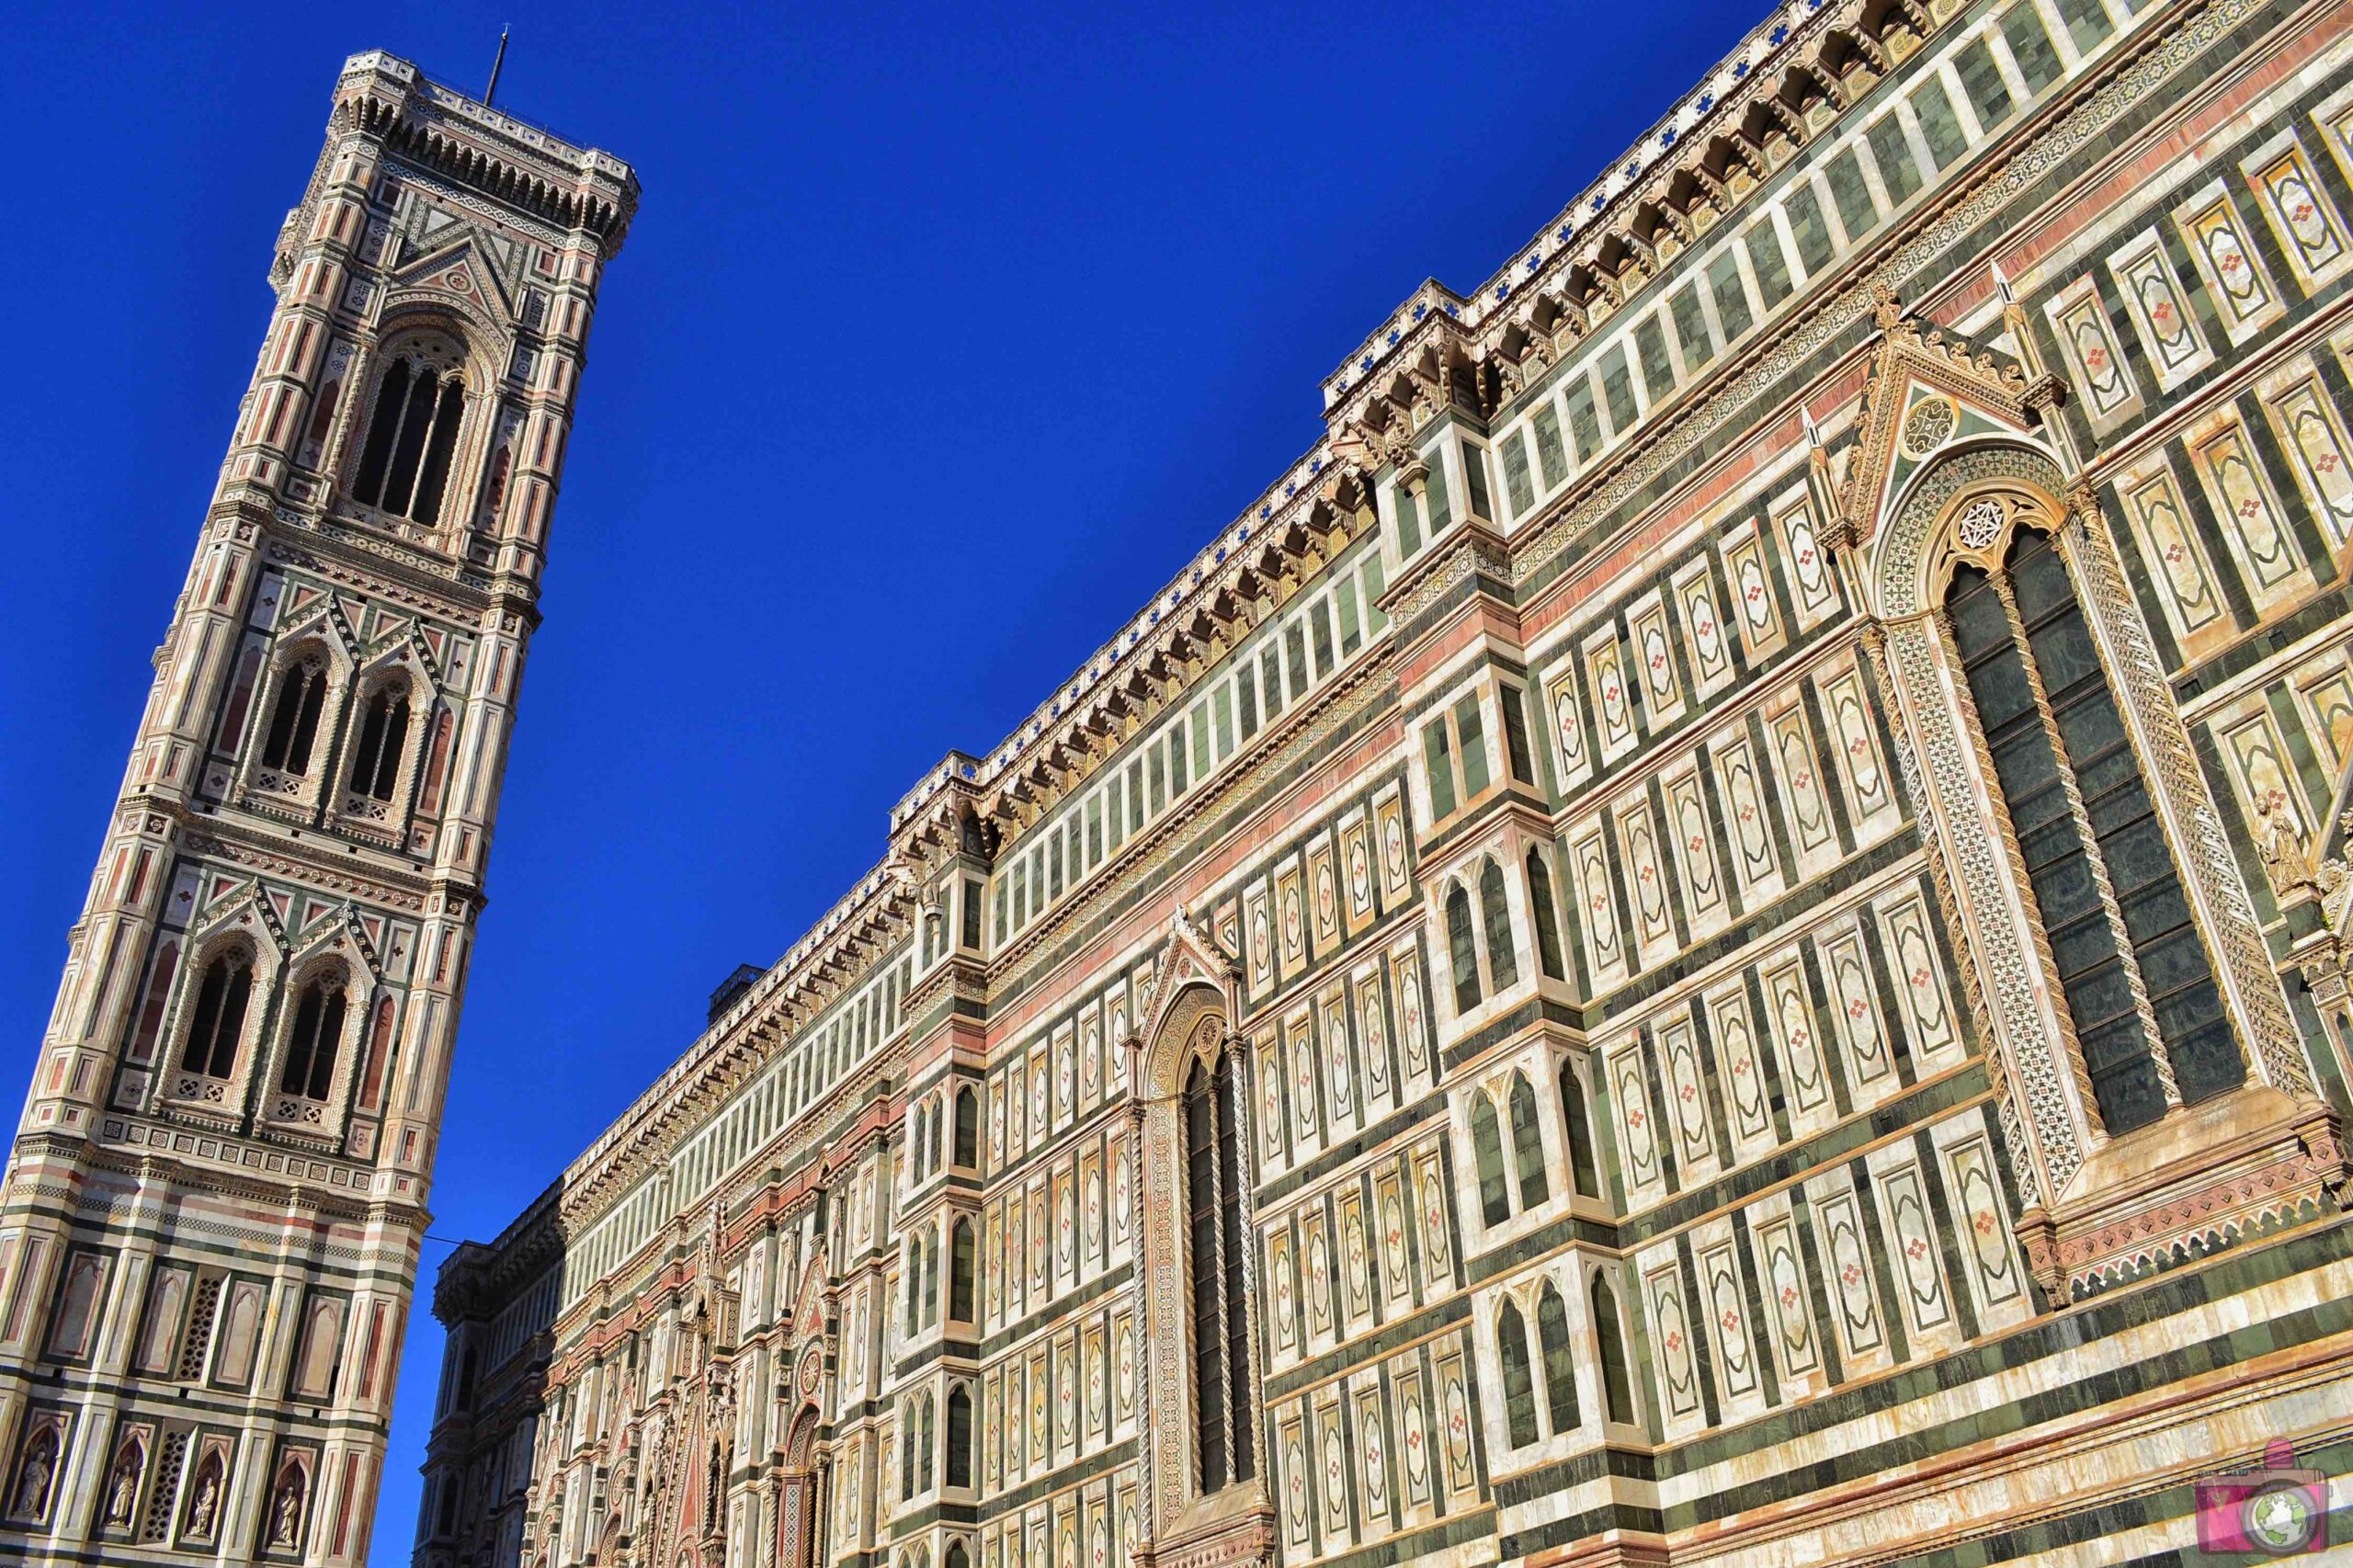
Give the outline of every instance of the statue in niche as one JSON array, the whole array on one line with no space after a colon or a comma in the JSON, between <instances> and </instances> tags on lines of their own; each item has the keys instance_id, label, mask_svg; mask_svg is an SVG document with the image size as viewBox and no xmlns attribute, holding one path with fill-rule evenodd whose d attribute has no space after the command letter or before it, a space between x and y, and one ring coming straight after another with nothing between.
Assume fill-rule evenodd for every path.
<instances>
[{"instance_id":1,"label":"statue in niche","mask_svg":"<svg viewBox=\"0 0 2353 1568\"><path fill-rule=\"evenodd\" d=\"M135 1441L125 1445L116 1462L108 1485L105 1518L109 1526L127 1527L132 1522L138 1482L144 1457L140 1447Z\"/></svg>"},{"instance_id":2,"label":"statue in niche","mask_svg":"<svg viewBox=\"0 0 2353 1568\"><path fill-rule=\"evenodd\" d=\"M2277 893L2285 898L2313 884L2300 823L2281 794L2273 790L2256 801L2256 850Z\"/></svg>"},{"instance_id":3,"label":"statue in niche","mask_svg":"<svg viewBox=\"0 0 2353 1568\"><path fill-rule=\"evenodd\" d=\"M304 1483L303 1474L299 1467L290 1464L281 1474L271 1506L268 1544L273 1548L293 1548L297 1543Z\"/></svg>"},{"instance_id":4,"label":"statue in niche","mask_svg":"<svg viewBox=\"0 0 2353 1568\"><path fill-rule=\"evenodd\" d=\"M209 1540L216 1523L219 1500L219 1473L217 1466L208 1465L201 1475L189 1509L188 1533L193 1537Z\"/></svg>"},{"instance_id":5,"label":"statue in niche","mask_svg":"<svg viewBox=\"0 0 2353 1568\"><path fill-rule=\"evenodd\" d=\"M11 1517L36 1521L45 1516L55 1471L57 1447L55 1428L45 1428L28 1444L10 1505Z\"/></svg>"}]
</instances>

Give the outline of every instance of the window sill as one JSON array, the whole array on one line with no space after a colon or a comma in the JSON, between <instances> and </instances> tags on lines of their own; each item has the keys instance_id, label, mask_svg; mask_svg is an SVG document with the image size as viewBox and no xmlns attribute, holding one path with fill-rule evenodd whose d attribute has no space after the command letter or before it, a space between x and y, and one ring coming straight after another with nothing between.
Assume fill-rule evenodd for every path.
<instances>
[{"instance_id":1,"label":"window sill","mask_svg":"<svg viewBox=\"0 0 2353 1568\"><path fill-rule=\"evenodd\" d=\"M1259 1480L1233 1483L1216 1493L1193 1496L1160 1531L1160 1555L1170 1555L1181 1548L1191 1548L1213 1540L1255 1531L1262 1534L1268 1548L1272 1546L1273 1511Z\"/></svg>"},{"instance_id":2,"label":"window sill","mask_svg":"<svg viewBox=\"0 0 2353 1568\"><path fill-rule=\"evenodd\" d=\"M2343 1147L2334 1114L2323 1101L2297 1101L2268 1085L2251 1082L2108 1142L2089 1157L2042 1215L2029 1213L2018 1232L2031 1270L2056 1304L2150 1274L2336 1207L2332 1194L2346 1179Z\"/></svg>"}]
</instances>

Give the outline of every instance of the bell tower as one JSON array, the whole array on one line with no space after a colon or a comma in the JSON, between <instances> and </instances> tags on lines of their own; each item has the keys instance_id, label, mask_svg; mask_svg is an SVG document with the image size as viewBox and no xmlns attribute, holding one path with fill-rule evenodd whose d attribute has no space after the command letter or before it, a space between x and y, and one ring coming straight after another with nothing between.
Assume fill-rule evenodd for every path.
<instances>
[{"instance_id":1,"label":"bell tower","mask_svg":"<svg viewBox=\"0 0 2353 1568\"><path fill-rule=\"evenodd\" d=\"M363 1562L502 774L597 293L639 198L631 168L429 80L409 62L373 51L347 62L309 187L279 232L269 277L277 301L169 628L38 1058L0 1198L0 1554L11 1562Z\"/></svg>"}]
</instances>

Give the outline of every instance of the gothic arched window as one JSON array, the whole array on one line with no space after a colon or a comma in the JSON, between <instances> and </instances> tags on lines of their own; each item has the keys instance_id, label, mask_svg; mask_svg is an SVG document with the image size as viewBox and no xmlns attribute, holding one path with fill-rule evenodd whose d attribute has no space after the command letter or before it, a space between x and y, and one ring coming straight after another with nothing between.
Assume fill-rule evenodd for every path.
<instances>
[{"instance_id":1,"label":"gothic arched window","mask_svg":"<svg viewBox=\"0 0 2353 1568\"><path fill-rule=\"evenodd\" d=\"M354 792L389 802L393 796L409 723L408 690L404 681L393 681L379 687L369 699L350 772L349 786Z\"/></svg>"},{"instance_id":2,"label":"gothic arched window","mask_svg":"<svg viewBox=\"0 0 2353 1568\"><path fill-rule=\"evenodd\" d=\"M1554 980L1567 979L1551 877L1540 852L1531 847L1525 859L1530 907L1535 926L1540 966L1544 975Z\"/></svg>"},{"instance_id":3,"label":"gothic arched window","mask_svg":"<svg viewBox=\"0 0 2353 1568\"><path fill-rule=\"evenodd\" d=\"M1496 1324L1497 1350L1505 1398L1508 1442L1516 1449L1536 1442L1540 1436L1534 1394L1532 1370L1523 1318L1515 1303L1506 1299L1498 1309Z\"/></svg>"},{"instance_id":4,"label":"gothic arched window","mask_svg":"<svg viewBox=\"0 0 2353 1568\"><path fill-rule=\"evenodd\" d=\"M363 505L428 525L437 522L464 410L462 380L447 351L420 349L396 355L384 371L356 477L354 497Z\"/></svg>"},{"instance_id":5,"label":"gothic arched window","mask_svg":"<svg viewBox=\"0 0 2353 1568\"><path fill-rule=\"evenodd\" d=\"M1497 991L1506 990L1518 983L1516 947L1500 865L1491 858L1483 863L1480 875L1480 901L1493 984Z\"/></svg>"},{"instance_id":6,"label":"gothic arched window","mask_svg":"<svg viewBox=\"0 0 2353 1568\"><path fill-rule=\"evenodd\" d=\"M1458 884L1449 888L1445 904L1449 959L1453 972L1454 997L1458 1014L1467 1014L1478 1006L1483 996L1468 893Z\"/></svg>"},{"instance_id":7,"label":"gothic arched window","mask_svg":"<svg viewBox=\"0 0 2353 1568\"><path fill-rule=\"evenodd\" d=\"M2186 1103L2240 1085L2245 1067L2160 819L2067 567L2051 537L2020 526L1997 568L1961 564L1947 589L1944 612L2051 956L2102 1120L2112 1134L2144 1125L2165 1114L2168 1077Z\"/></svg>"},{"instance_id":8,"label":"gothic arched window","mask_svg":"<svg viewBox=\"0 0 2353 1568\"><path fill-rule=\"evenodd\" d=\"M954 1321L970 1322L973 1320L974 1271L974 1246L973 1227L969 1220L959 1218L952 1226L950 1244L950 1274L949 1316Z\"/></svg>"},{"instance_id":9,"label":"gothic arched window","mask_svg":"<svg viewBox=\"0 0 2353 1568\"><path fill-rule=\"evenodd\" d=\"M1524 1210L1545 1202L1550 1195L1540 1139L1535 1095L1525 1074L1514 1073L1508 1102L1520 1207Z\"/></svg>"},{"instance_id":10,"label":"gothic arched window","mask_svg":"<svg viewBox=\"0 0 2353 1568\"><path fill-rule=\"evenodd\" d=\"M903 1499L911 1498L915 1493L915 1449L918 1424L916 1403L910 1398L904 1405L901 1416L902 1478L901 1495Z\"/></svg>"},{"instance_id":11,"label":"gothic arched window","mask_svg":"<svg viewBox=\"0 0 2353 1568\"><path fill-rule=\"evenodd\" d=\"M1488 1226L1499 1225L1509 1219L1509 1201L1498 1124L1493 1102L1484 1092L1474 1092L1472 1097L1471 1117L1472 1142L1479 1186L1483 1221Z\"/></svg>"},{"instance_id":12,"label":"gothic arched window","mask_svg":"<svg viewBox=\"0 0 2353 1568\"><path fill-rule=\"evenodd\" d=\"M1551 1427L1555 1435L1575 1428L1580 1424L1575 1390L1575 1370L1564 1303L1556 1287L1547 1280L1538 1304L1538 1327Z\"/></svg>"},{"instance_id":13,"label":"gothic arched window","mask_svg":"<svg viewBox=\"0 0 2353 1568\"><path fill-rule=\"evenodd\" d=\"M1580 1196L1598 1198L1600 1191L1590 1139L1590 1128L1585 1095L1576 1062L1564 1060L1559 1073L1559 1090L1574 1192Z\"/></svg>"},{"instance_id":14,"label":"gothic arched window","mask_svg":"<svg viewBox=\"0 0 2353 1568\"><path fill-rule=\"evenodd\" d=\"M185 1070L211 1077L225 1078L233 1072L251 994L252 968L249 955L240 949L218 954L205 968L183 1057Z\"/></svg>"},{"instance_id":15,"label":"gothic arched window","mask_svg":"<svg viewBox=\"0 0 2353 1568\"><path fill-rule=\"evenodd\" d=\"M281 1091L315 1099L327 1098L346 1015L343 974L332 971L321 973L305 985L298 1002L292 1031L289 1039L281 1077Z\"/></svg>"},{"instance_id":16,"label":"gothic arched window","mask_svg":"<svg viewBox=\"0 0 2353 1568\"><path fill-rule=\"evenodd\" d=\"M1196 1456L1200 1490L1206 1494L1256 1476L1248 1366L1248 1325L1241 1198L1242 1171L1236 1121L1238 1111L1237 1051L1223 1049L1212 1066L1196 1060L1185 1087L1183 1106L1190 1271Z\"/></svg>"},{"instance_id":17,"label":"gothic arched window","mask_svg":"<svg viewBox=\"0 0 2353 1568\"><path fill-rule=\"evenodd\" d=\"M1622 1333L1614 1294L1606 1278L1597 1273L1592 1285L1590 1301L1597 1343L1608 1419L1626 1425L1633 1421L1633 1405Z\"/></svg>"},{"instance_id":18,"label":"gothic arched window","mask_svg":"<svg viewBox=\"0 0 2353 1568\"><path fill-rule=\"evenodd\" d=\"M974 1168L978 1167L979 1107L977 1095L970 1086L959 1089L954 1101L954 1163L961 1167Z\"/></svg>"},{"instance_id":19,"label":"gothic arched window","mask_svg":"<svg viewBox=\"0 0 2353 1568\"><path fill-rule=\"evenodd\" d=\"M927 1490L932 1486L936 1473L935 1454L937 1446L936 1408L934 1395L927 1392L922 1396L918 1454L918 1485L920 1490Z\"/></svg>"},{"instance_id":20,"label":"gothic arched window","mask_svg":"<svg viewBox=\"0 0 2353 1568\"><path fill-rule=\"evenodd\" d=\"M950 1487L970 1487L972 1479L972 1400L966 1385L960 1383L952 1388L948 1397L946 1422L947 1445L946 1484ZM951 1549L948 1561L960 1561L963 1555L961 1547Z\"/></svg>"},{"instance_id":21,"label":"gothic arched window","mask_svg":"<svg viewBox=\"0 0 2353 1568\"><path fill-rule=\"evenodd\" d=\"M322 713L327 685L327 671L323 659L308 658L289 667L282 676L261 759L264 767L298 776L305 773Z\"/></svg>"}]
</instances>

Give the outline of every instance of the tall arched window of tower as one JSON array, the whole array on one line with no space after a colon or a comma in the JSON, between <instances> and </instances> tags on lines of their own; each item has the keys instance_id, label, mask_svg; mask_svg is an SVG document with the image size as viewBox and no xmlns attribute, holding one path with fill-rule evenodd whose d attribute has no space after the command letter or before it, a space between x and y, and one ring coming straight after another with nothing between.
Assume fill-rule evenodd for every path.
<instances>
[{"instance_id":1,"label":"tall arched window of tower","mask_svg":"<svg viewBox=\"0 0 2353 1568\"><path fill-rule=\"evenodd\" d=\"M421 332L397 341L385 358L369 415L369 423L350 490L354 501L382 513L430 526L438 523L466 411L463 344L448 333Z\"/></svg>"},{"instance_id":2,"label":"tall arched window of tower","mask_svg":"<svg viewBox=\"0 0 2353 1568\"><path fill-rule=\"evenodd\" d=\"M329 672L324 656L311 655L299 658L281 674L270 724L264 740L261 760L265 768L287 775L305 776L327 693Z\"/></svg>"},{"instance_id":3,"label":"tall arched window of tower","mask_svg":"<svg viewBox=\"0 0 2353 1568\"><path fill-rule=\"evenodd\" d=\"M253 954L240 940L218 949L202 967L181 1049L182 1071L208 1080L225 1080L233 1075L249 1014L254 979Z\"/></svg>"},{"instance_id":4,"label":"tall arched window of tower","mask_svg":"<svg viewBox=\"0 0 2353 1568\"><path fill-rule=\"evenodd\" d=\"M313 1101L324 1101L330 1094L348 1010L346 994L348 976L339 965L328 965L313 973L301 987L294 1004L292 1020L283 1053L279 1086L283 1094Z\"/></svg>"},{"instance_id":5,"label":"tall arched window of tower","mask_svg":"<svg viewBox=\"0 0 2353 1568\"><path fill-rule=\"evenodd\" d=\"M354 795L364 795L382 803L392 801L409 728L409 688L405 679L394 678L378 687L365 704L358 743L353 751L349 787Z\"/></svg>"}]
</instances>

